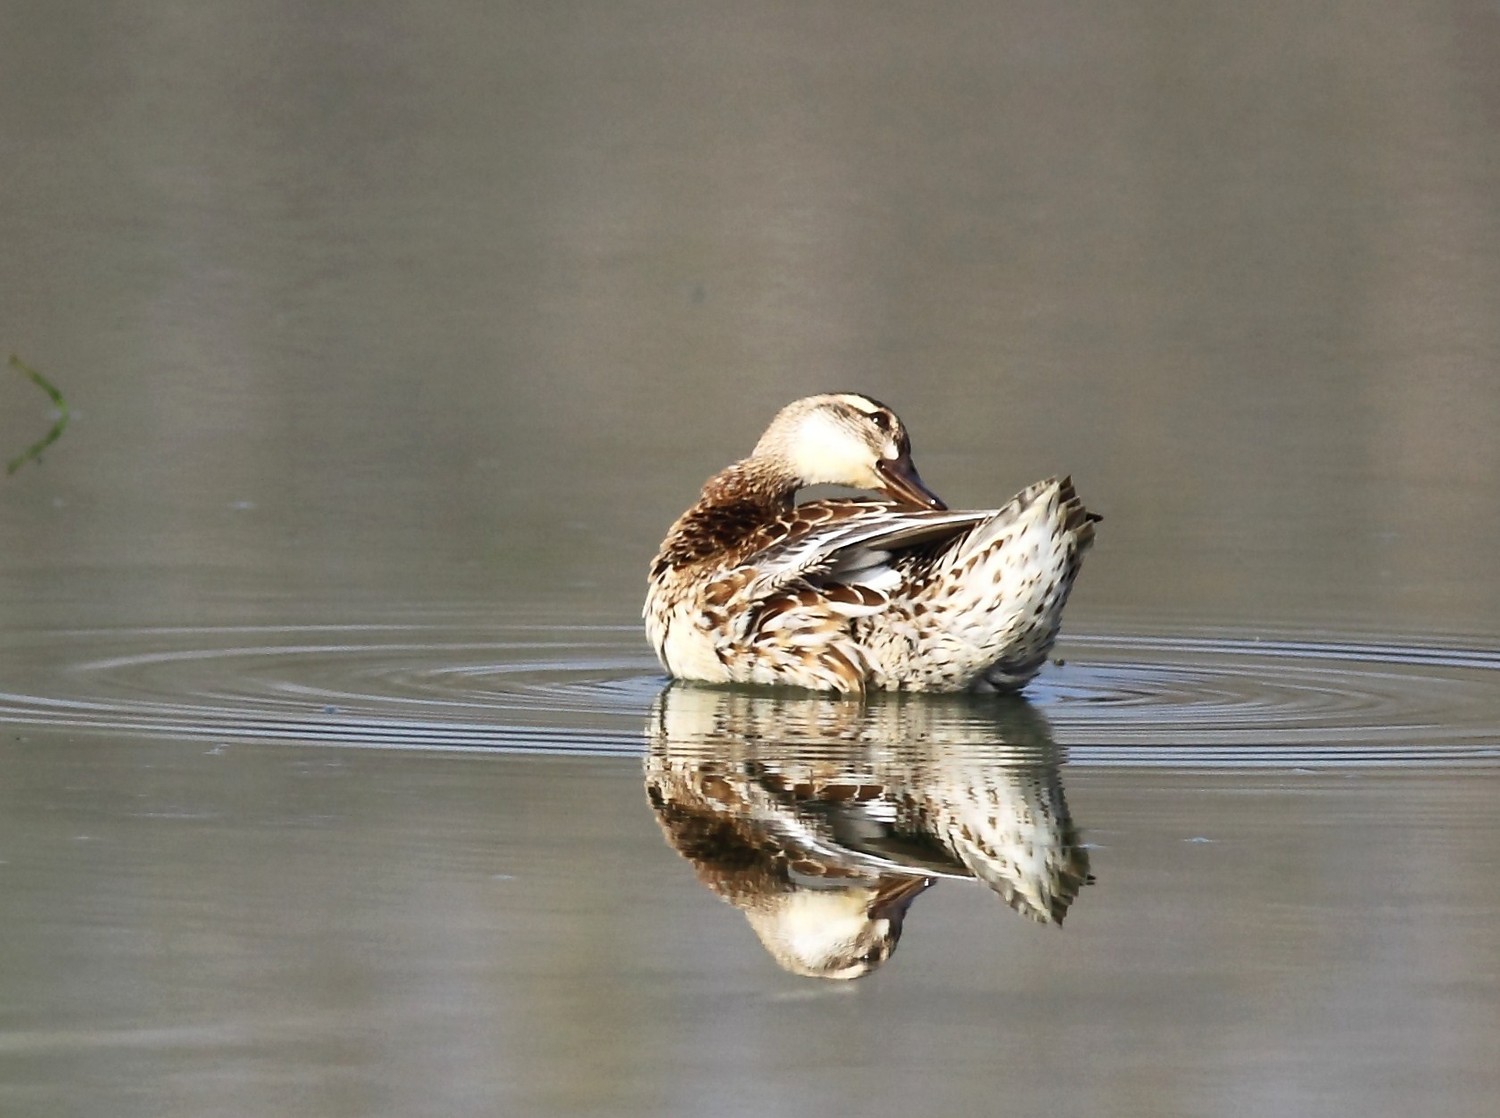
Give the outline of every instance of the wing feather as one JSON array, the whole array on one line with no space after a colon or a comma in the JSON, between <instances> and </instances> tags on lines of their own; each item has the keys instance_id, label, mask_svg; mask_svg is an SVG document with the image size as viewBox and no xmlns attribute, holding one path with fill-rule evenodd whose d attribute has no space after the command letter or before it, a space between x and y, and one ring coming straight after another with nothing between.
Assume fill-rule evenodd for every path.
<instances>
[{"instance_id":1,"label":"wing feather","mask_svg":"<svg viewBox=\"0 0 1500 1118\"><path fill-rule=\"evenodd\" d=\"M884 502L818 502L795 509L787 535L746 557L743 566L755 570L748 585L751 597L761 600L793 585L811 581L826 587L835 583L879 589L895 552L957 537L988 517L985 512L915 511ZM825 511L830 505L844 514L830 517Z\"/></svg>"}]
</instances>

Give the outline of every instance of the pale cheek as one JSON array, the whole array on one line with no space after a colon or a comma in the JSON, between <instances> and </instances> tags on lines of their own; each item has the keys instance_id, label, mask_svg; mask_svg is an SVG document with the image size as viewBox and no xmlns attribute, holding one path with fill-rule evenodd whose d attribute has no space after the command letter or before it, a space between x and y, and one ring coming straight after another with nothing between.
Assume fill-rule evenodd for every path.
<instances>
[{"instance_id":1,"label":"pale cheek","mask_svg":"<svg viewBox=\"0 0 1500 1118\"><path fill-rule=\"evenodd\" d=\"M804 452L799 463L804 477L813 483L863 484L859 479L872 472L867 462L857 460L845 452L841 445L830 442L817 445Z\"/></svg>"}]
</instances>

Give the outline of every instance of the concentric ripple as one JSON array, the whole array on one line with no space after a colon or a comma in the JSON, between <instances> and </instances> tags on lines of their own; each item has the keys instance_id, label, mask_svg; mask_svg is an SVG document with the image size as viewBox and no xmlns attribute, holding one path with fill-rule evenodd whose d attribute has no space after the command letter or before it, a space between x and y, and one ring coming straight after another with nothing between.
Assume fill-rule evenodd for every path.
<instances>
[{"instance_id":1,"label":"concentric ripple","mask_svg":"<svg viewBox=\"0 0 1500 1118\"><path fill-rule=\"evenodd\" d=\"M9 634L0 652L0 725L233 741L263 740L376 748L636 754L642 749L644 719L664 681L634 626L519 628L468 632L441 625L80 630ZM1074 764L1494 763L1500 759L1500 651L1408 642L1270 639L1220 633L1190 637L1071 635L1060 649L1067 663L1049 667L1027 693ZM984 723L993 697L972 699L974 727Z\"/></svg>"},{"instance_id":2,"label":"concentric ripple","mask_svg":"<svg viewBox=\"0 0 1500 1118\"><path fill-rule=\"evenodd\" d=\"M0 691L0 722L231 740L265 739L382 748L465 750L522 749L597 752L638 752L643 714L661 682L633 627L544 629L479 636L437 626L345 626L75 631L39 635L26 654L51 666L56 692L25 694Z\"/></svg>"},{"instance_id":3,"label":"concentric ripple","mask_svg":"<svg viewBox=\"0 0 1500 1118\"><path fill-rule=\"evenodd\" d=\"M1070 639L1077 660L1040 678L1031 697L1048 711L1059 739L1071 744L1075 758L1092 754L1126 762L1131 752L1146 747L1153 761L1230 759L1376 761L1461 759L1488 762L1500 757L1500 651L1414 643L1248 638L1228 634L1190 638L1081 636Z\"/></svg>"}]
</instances>

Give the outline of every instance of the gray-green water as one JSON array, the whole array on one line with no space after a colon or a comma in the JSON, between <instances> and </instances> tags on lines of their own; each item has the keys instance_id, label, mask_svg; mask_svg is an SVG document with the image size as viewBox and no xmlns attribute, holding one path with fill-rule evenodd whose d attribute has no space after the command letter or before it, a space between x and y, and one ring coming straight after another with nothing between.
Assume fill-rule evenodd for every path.
<instances>
[{"instance_id":1,"label":"gray-green water","mask_svg":"<svg viewBox=\"0 0 1500 1118\"><path fill-rule=\"evenodd\" d=\"M1500 514L1500 10L1489 4L1089 6L791 4L307 5L169 3L16 5L0 14L0 346L47 375L72 405L65 435L0 486L0 1108L7 1115L901 1114L1012 1111L1154 1116L1489 1114L1500 1082ZM1021 705L965 700L844 706L781 698L668 694L636 625L645 564L670 518L794 396L828 388L870 391L903 414L924 478L954 505L994 505L1034 478L1068 470L1105 521L1069 607L1058 656ZM672 803L754 801L765 829L815 845L835 810L785 783L834 776L941 805L987 796L1001 818L1056 820L1035 849L1094 878L1069 890L1063 928L1029 922L951 859L908 910L899 949L869 978L841 985L783 971L674 823ZM25 452L55 419L32 383L0 369L0 461ZM865 836L845 867L871 872Z\"/></svg>"}]
</instances>

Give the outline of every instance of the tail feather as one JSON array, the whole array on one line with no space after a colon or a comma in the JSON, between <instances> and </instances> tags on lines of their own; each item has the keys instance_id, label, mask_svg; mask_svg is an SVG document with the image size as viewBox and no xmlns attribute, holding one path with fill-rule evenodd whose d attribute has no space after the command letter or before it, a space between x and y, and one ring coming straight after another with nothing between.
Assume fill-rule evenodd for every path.
<instances>
[{"instance_id":1,"label":"tail feather","mask_svg":"<svg viewBox=\"0 0 1500 1118\"><path fill-rule=\"evenodd\" d=\"M1092 545L1094 538L1094 524L1104 520L1101 515L1090 511L1083 505L1075 490L1071 475L1063 477L1058 483L1058 495L1063 514L1063 530L1073 534L1081 551Z\"/></svg>"}]
</instances>

